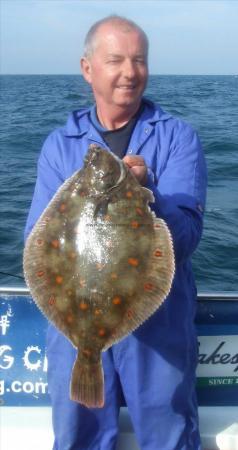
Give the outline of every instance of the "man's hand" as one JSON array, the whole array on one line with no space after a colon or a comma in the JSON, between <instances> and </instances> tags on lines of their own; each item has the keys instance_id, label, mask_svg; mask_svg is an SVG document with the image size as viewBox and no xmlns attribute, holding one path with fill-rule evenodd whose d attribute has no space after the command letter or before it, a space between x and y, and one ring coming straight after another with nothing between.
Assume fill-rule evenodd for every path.
<instances>
[{"instance_id":1,"label":"man's hand","mask_svg":"<svg viewBox=\"0 0 238 450\"><path fill-rule=\"evenodd\" d=\"M147 167L143 158L143 157L136 155L127 155L123 158L123 162L128 166L130 170L137 179L141 185L145 185L147 180Z\"/></svg>"}]
</instances>

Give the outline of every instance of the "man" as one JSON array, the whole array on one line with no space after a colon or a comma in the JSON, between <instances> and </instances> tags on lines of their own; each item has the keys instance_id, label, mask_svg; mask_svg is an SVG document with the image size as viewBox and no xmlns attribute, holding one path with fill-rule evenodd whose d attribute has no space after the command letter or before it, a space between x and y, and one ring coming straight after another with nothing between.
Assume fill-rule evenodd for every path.
<instances>
[{"instance_id":1,"label":"man","mask_svg":"<svg viewBox=\"0 0 238 450\"><path fill-rule=\"evenodd\" d=\"M89 409L69 400L69 387L72 367L76 355L71 343L51 325L47 336L48 368L48 378L52 401L55 439L54 450L114 450L118 429L118 413L123 396L128 407L140 450L199 450L200 446L195 388L195 372L197 357L196 335L193 322L196 308L196 290L191 267L190 258L201 237L206 185L206 169L200 144L197 136L190 126L166 113L157 105L142 97L146 85L148 74L147 60L148 44L145 34L137 25L123 18L111 16L93 25L87 36L84 55L81 62L83 76L92 87L96 104L92 108L79 110L70 115L66 126L50 134L43 147L38 166L38 176L33 200L26 229L27 234L59 186L75 171L80 168L90 143L96 143L123 158L140 182L152 190L156 200L152 207L157 215L166 221L172 233L176 260L176 273L170 294L160 309L136 331L103 354L103 362L105 377L105 406L101 409Z\"/></svg>"}]
</instances>

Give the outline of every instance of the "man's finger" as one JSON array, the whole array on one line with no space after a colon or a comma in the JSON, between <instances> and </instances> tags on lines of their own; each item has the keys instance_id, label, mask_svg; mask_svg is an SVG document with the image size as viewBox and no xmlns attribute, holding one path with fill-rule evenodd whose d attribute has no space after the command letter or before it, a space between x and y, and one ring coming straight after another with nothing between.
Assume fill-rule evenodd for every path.
<instances>
[{"instance_id":1,"label":"man's finger","mask_svg":"<svg viewBox=\"0 0 238 450\"><path fill-rule=\"evenodd\" d=\"M123 158L123 162L129 166L129 167L138 166L145 166L145 162L143 157L136 155L131 156L127 155Z\"/></svg>"}]
</instances>

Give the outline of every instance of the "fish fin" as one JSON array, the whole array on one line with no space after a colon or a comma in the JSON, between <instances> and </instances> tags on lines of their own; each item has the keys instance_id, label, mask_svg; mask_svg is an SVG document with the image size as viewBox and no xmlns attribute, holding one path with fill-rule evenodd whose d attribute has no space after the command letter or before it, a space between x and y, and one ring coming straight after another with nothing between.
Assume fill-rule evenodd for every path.
<instances>
[{"instance_id":1,"label":"fish fin","mask_svg":"<svg viewBox=\"0 0 238 450\"><path fill-rule=\"evenodd\" d=\"M146 200L151 203L154 203L155 199L153 193L150 189L143 187L141 187L141 192L143 192L143 195Z\"/></svg>"},{"instance_id":2,"label":"fish fin","mask_svg":"<svg viewBox=\"0 0 238 450\"><path fill-rule=\"evenodd\" d=\"M175 270L174 255L172 238L169 230L165 222L161 219L153 218L154 226L154 237L153 242L148 260L147 268L140 283L139 293L134 296L128 304L128 307L120 325L113 330L113 334L111 338L104 347L103 351L107 350L113 344L132 332L154 313L163 302L170 292Z\"/></svg>"},{"instance_id":3,"label":"fish fin","mask_svg":"<svg viewBox=\"0 0 238 450\"><path fill-rule=\"evenodd\" d=\"M104 384L102 364L101 359L97 362L86 361L78 355L73 367L70 390L70 396L71 400L78 402L89 408L102 408L104 405Z\"/></svg>"}]
</instances>

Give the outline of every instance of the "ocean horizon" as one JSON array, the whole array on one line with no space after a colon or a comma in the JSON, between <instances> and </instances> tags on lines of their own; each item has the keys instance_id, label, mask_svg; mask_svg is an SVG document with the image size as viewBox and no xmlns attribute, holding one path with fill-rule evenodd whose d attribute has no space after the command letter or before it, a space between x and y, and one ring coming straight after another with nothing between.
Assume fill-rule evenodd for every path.
<instances>
[{"instance_id":1,"label":"ocean horizon","mask_svg":"<svg viewBox=\"0 0 238 450\"><path fill-rule=\"evenodd\" d=\"M237 229L238 201L238 75L159 75L151 74L149 79L145 94L147 98L159 103L162 109L188 122L198 131L206 156L208 171L208 190L203 237L193 257L193 265L198 291L205 292L238 291L238 234ZM69 74L26 75L22 74L1 74L0 78L1 86L1 110L0 143L1 147L0 190L1 201L0 206L1 217L0 230L0 278L1 286L24 286L24 280L20 278L22 274L23 233L36 179L36 165L43 142L49 133L66 122L68 114L73 110L93 105L93 97L90 89L81 75Z\"/></svg>"}]
</instances>

